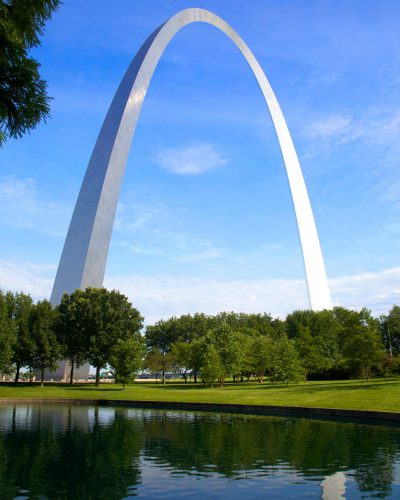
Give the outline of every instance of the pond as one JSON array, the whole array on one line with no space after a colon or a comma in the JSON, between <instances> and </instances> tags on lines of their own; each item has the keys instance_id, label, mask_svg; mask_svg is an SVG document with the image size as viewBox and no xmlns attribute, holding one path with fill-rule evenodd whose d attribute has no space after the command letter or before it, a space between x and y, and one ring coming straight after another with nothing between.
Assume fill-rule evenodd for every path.
<instances>
[{"instance_id":1,"label":"pond","mask_svg":"<svg viewBox=\"0 0 400 500\"><path fill-rule=\"evenodd\" d=\"M33 499L116 500L137 497L150 498L238 498L322 498L326 500L366 498L400 498L400 430L398 426L335 420L322 420L276 416L255 416L221 413L192 412L60 404L1 404L0 409L0 499Z\"/></svg>"}]
</instances>

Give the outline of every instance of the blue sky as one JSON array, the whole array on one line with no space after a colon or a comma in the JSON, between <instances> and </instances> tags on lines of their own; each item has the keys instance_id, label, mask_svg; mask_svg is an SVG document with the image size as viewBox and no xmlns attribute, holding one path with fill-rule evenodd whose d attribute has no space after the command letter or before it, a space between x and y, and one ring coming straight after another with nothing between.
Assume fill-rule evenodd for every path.
<instances>
[{"instance_id":1,"label":"blue sky","mask_svg":"<svg viewBox=\"0 0 400 500\"><path fill-rule=\"evenodd\" d=\"M260 62L278 98L298 152L315 217L335 305L371 308L375 314L383 313L400 300L400 164L400 5L398 1L234 0L144 0L109 2L98 0L68 0L48 25L41 47L35 51L53 98L51 119L20 140L10 140L0 151L0 287L27 291L36 298L49 297L62 246L79 188L101 124L124 71L146 37L159 25L180 9L203 6L221 16L240 34ZM281 316L294 309L308 307L300 245L286 174L271 121L256 82L237 48L213 26L194 23L180 31L165 51L149 88L129 158L110 249L105 285L124 291L150 322L176 314L200 311L214 313L223 310L267 312Z\"/></svg>"}]
</instances>

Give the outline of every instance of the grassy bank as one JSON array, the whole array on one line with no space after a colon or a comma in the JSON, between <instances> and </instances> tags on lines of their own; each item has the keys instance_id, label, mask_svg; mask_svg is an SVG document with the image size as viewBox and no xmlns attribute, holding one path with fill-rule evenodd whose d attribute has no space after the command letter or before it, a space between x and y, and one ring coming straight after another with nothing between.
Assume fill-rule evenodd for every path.
<instances>
[{"instance_id":1,"label":"grassy bank","mask_svg":"<svg viewBox=\"0 0 400 500\"><path fill-rule=\"evenodd\" d=\"M79 384L72 386L51 383L42 388L38 385L22 384L0 384L0 398L41 398L102 399L197 402L295 406L388 411L400 412L400 378L387 378L373 379L369 382L358 380L332 381L317 381L290 385L262 384L252 383L228 384L224 387L206 388L199 384L168 383L164 386L161 384L142 382L131 385L122 390L121 386L112 384L103 384L97 388L90 384Z\"/></svg>"}]
</instances>

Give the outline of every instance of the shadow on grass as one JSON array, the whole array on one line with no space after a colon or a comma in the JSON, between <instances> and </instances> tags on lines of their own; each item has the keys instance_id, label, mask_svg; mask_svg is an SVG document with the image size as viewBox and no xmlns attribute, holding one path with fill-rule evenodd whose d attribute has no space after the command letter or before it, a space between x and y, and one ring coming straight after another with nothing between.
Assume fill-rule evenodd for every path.
<instances>
[{"instance_id":1,"label":"shadow on grass","mask_svg":"<svg viewBox=\"0 0 400 500\"><path fill-rule=\"evenodd\" d=\"M222 388L215 383L214 389L239 391L254 390L267 391L277 389L300 393L329 392L342 392L358 390L375 390L384 389L389 386L400 385L400 379L391 379L389 380L372 382L372 381L357 380L353 381L342 381L326 383L322 382L318 383L312 382L308 382L300 384L281 384L265 383L259 384L255 382L234 383L228 382ZM212 387L201 384L190 383L186 385L170 383L164 384L146 384L146 389L159 389L167 391L198 390L210 389Z\"/></svg>"}]
</instances>

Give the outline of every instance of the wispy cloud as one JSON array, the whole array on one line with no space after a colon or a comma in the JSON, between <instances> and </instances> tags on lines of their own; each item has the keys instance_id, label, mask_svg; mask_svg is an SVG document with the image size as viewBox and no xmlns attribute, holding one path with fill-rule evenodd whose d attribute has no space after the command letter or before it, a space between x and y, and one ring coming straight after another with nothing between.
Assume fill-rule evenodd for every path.
<instances>
[{"instance_id":1,"label":"wispy cloud","mask_svg":"<svg viewBox=\"0 0 400 500\"><path fill-rule=\"evenodd\" d=\"M288 313L296 309L304 309L309 308L305 280L295 279L231 280L175 276L169 275L144 276L138 275L106 276L105 287L119 290L128 296L134 305L143 313L148 324L163 318L188 313L203 312L209 314L215 314L221 311L268 312L275 316L283 317ZM400 304L400 268L393 268L377 272L339 277L329 280L334 304L357 309L364 307L371 309L375 315L387 313L393 304ZM56 269L56 265L43 265L26 262L16 262L0 261L0 288L30 293L36 300L50 296L51 290Z\"/></svg>"},{"instance_id":2,"label":"wispy cloud","mask_svg":"<svg viewBox=\"0 0 400 500\"><path fill-rule=\"evenodd\" d=\"M183 175L200 175L227 164L228 161L223 154L219 151L215 145L206 143L178 148L166 148L160 151L155 158L155 162L162 168L172 173Z\"/></svg>"},{"instance_id":3,"label":"wispy cloud","mask_svg":"<svg viewBox=\"0 0 400 500\"><path fill-rule=\"evenodd\" d=\"M106 277L106 287L119 289L127 294L132 302L145 316L146 322L151 323L160 319L187 313L202 312L213 314L226 310L249 312L268 312L275 316L283 317L294 309L305 309L309 307L305 280L289 279L241 280L222 280L162 275L151 277L134 275ZM371 309L375 315L387 313L393 304L400 304L400 267L377 272L340 277L329 280L334 304L357 309L364 307Z\"/></svg>"},{"instance_id":4,"label":"wispy cloud","mask_svg":"<svg viewBox=\"0 0 400 500\"><path fill-rule=\"evenodd\" d=\"M69 212L69 208L52 201L45 200L39 191L36 181L32 178L18 178L14 176L5 176L0 178L0 223L6 225L25 229L34 228L47 233L59 236L65 236Z\"/></svg>"},{"instance_id":5,"label":"wispy cloud","mask_svg":"<svg viewBox=\"0 0 400 500\"><path fill-rule=\"evenodd\" d=\"M52 288L56 271L56 265L38 264L27 262L20 262L0 261L0 288L4 290L11 290L30 294L36 300L40 300L44 298L49 298Z\"/></svg>"},{"instance_id":6,"label":"wispy cloud","mask_svg":"<svg viewBox=\"0 0 400 500\"><path fill-rule=\"evenodd\" d=\"M384 146L388 147L388 153L392 154L397 161L400 148L398 139L400 132L400 109L383 109L369 108L363 113L357 116L348 113L329 116L322 118L317 118L310 122L303 128L302 133L311 143L311 148L315 153L319 150L324 149L328 149L357 141L368 145L367 151L370 155L371 146ZM386 157L382 158L383 162L388 160L387 154Z\"/></svg>"}]
</instances>

